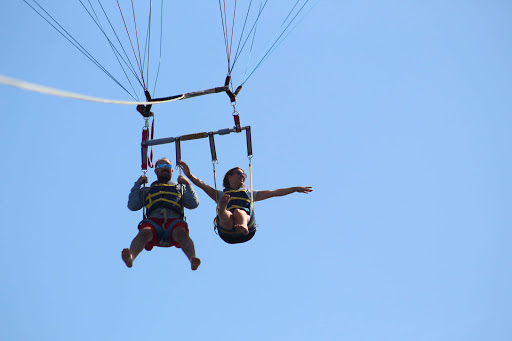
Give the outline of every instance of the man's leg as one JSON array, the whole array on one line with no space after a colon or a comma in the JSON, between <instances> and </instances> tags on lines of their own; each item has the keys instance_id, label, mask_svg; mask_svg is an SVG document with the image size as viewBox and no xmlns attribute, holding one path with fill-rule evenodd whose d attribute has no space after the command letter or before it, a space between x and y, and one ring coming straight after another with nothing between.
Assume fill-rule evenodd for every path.
<instances>
[{"instance_id":1,"label":"man's leg","mask_svg":"<svg viewBox=\"0 0 512 341\"><path fill-rule=\"evenodd\" d=\"M125 248L122 252L122 258L126 265L130 268L133 266L133 262L140 253L144 248L147 243L153 239L153 233L150 228L146 227L141 229L137 235L133 240L131 244L130 249Z\"/></svg>"},{"instance_id":2,"label":"man's leg","mask_svg":"<svg viewBox=\"0 0 512 341\"><path fill-rule=\"evenodd\" d=\"M199 258L195 257L195 249L194 244L192 240L189 235L188 230L182 226L178 226L173 229L172 236L173 240L179 243L182 250L190 261L192 270L196 270L199 266L201 262Z\"/></svg>"}]
</instances>

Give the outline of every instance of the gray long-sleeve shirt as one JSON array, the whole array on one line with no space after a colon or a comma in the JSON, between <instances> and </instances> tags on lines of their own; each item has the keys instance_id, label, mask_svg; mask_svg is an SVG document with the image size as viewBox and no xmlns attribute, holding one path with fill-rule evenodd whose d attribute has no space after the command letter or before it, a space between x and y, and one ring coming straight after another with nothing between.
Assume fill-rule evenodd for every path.
<instances>
[{"instance_id":1,"label":"gray long-sleeve shirt","mask_svg":"<svg viewBox=\"0 0 512 341\"><path fill-rule=\"evenodd\" d=\"M150 187L142 187L136 181L134 185L131 189L129 196L128 204L128 208L132 211L136 211L141 209L144 205L144 200L148 192ZM190 209L194 209L199 206L199 201L196 194L194 190L191 186L183 186L184 190L182 198L183 204L185 208ZM180 213L168 208L164 208L161 210L157 210L152 212L148 217L159 218L164 218L164 216L171 218L180 218ZM170 184L177 186L178 191L182 191L181 190L182 185L171 181ZM165 215L164 213L162 210L165 210Z\"/></svg>"}]
</instances>

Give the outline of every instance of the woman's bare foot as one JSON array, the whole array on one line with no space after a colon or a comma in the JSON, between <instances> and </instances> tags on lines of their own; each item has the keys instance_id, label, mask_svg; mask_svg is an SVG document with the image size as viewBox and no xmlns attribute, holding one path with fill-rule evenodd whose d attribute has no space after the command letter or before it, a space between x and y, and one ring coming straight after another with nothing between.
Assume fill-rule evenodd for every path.
<instances>
[{"instance_id":1,"label":"woman's bare foot","mask_svg":"<svg viewBox=\"0 0 512 341\"><path fill-rule=\"evenodd\" d=\"M235 224L234 227L235 230L245 235L249 234L249 231L247 226L242 224Z\"/></svg>"},{"instance_id":2,"label":"woman's bare foot","mask_svg":"<svg viewBox=\"0 0 512 341\"><path fill-rule=\"evenodd\" d=\"M128 248L124 248L122 252L122 258L128 268L131 268L133 265L133 259L129 249Z\"/></svg>"},{"instance_id":3,"label":"woman's bare foot","mask_svg":"<svg viewBox=\"0 0 512 341\"><path fill-rule=\"evenodd\" d=\"M200 259L195 257L193 257L190 259L191 265L191 269L195 271L199 266L201 263Z\"/></svg>"}]
</instances>

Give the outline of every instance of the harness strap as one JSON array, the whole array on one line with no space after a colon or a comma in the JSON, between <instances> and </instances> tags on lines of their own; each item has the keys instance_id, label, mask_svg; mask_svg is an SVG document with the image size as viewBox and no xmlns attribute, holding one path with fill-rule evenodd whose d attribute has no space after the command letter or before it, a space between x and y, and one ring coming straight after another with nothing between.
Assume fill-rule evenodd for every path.
<instances>
[{"instance_id":1,"label":"harness strap","mask_svg":"<svg viewBox=\"0 0 512 341\"><path fill-rule=\"evenodd\" d=\"M252 163L251 161L252 157L253 156L249 157L249 164L250 182L250 191L251 209L251 216L254 216L254 203L253 186L252 167Z\"/></svg>"},{"instance_id":2,"label":"harness strap","mask_svg":"<svg viewBox=\"0 0 512 341\"><path fill-rule=\"evenodd\" d=\"M240 118L238 112L235 110L233 114L234 122L235 123L234 130L237 132L241 132Z\"/></svg>"},{"instance_id":3,"label":"harness strap","mask_svg":"<svg viewBox=\"0 0 512 341\"><path fill-rule=\"evenodd\" d=\"M234 125L234 130L238 133L242 131L242 127L241 127L239 114L237 110L236 109L236 101L232 101L233 111L232 115L233 115L235 126Z\"/></svg>"},{"instance_id":4,"label":"harness strap","mask_svg":"<svg viewBox=\"0 0 512 341\"><path fill-rule=\"evenodd\" d=\"M167 212L165 209L166 208L162 208L160 212L164 217L164 221L163 225L165 226L167 222L168 219Z\"/></svg>"},{"instance_id":5,"label":"harness strap","mask_svg":"<svg viewBox=\"0 0 512 341\"><path fill-rule=\"evenodd\" d=\"M248 157L250 158L253 156L252 145L251 131L251 127L250 126L246 126L248 127L245 127L246 133L247 151Z\"/></svg>"},{"instance_id":6,"label":"harness strap","mask_svg":"<svg viewBox=\"0 0 512 341\"><path fill-rule=\"evenodd\" d=\"M181 142L181 137L177 137L175 140L176 154L176 166L181 160L181 145L180 140Z\"/></svg>"},{"instance_id":7,"label":"harness strap","mask_svg":"<svg viewBox=\"0 0 512 341\"><path fill-rule=\"evenodd\" d=\"M209 138L211 155L212 158L212 162L218 162L217 157L216 151L214 138L214 134L213 132L209 132L208 134Z\"/></svg>"},{"instance_id":8,"label":"harness strap","mask_svg":"<svg viewBox=\"0 0 512 341\"><path fill-rule=\"evenodd\" d=\"M141 167L142 171L147 170L147 167L153 168L153 153L152 146L148 157L148 141L153 140L154 136L154 116L151 124L151 128L149 128L149 117L145 117L145 124L142 130L142 135L141 150L142 162Z\"/></svg>"},{"instance_id":9,"label":"harness strap","mask_svg":"<svg viewBox=\"0 0 512 341\"><path fill-rule=\"evenodd\" d=\"M144 142L148 141L149 137L149 132L148 130L145 126L142 131L142 140L141 147L142 145L141 152L141 160L142 158L141 168L143 171L147 171L148 163L148 152L147 154L148 147L144 145Z\"/></svg>"},{"instance_id":10,"label":"harness strap","mask_svg":"<svg viewBox=\"0 0 512 341\"><path fill-rule=\"evenodd\" d=\"M185 210L183 195L184 197L184 191L185 185L181 184L180 188L181 198L180 197L181 203L181 215L182 219L186 221L185 211L184 208ZM180 176L181 174L181 167L180 169Z\"/></svg>"},{"instance_id":11,"label":"harness strap","mask_svg":"<svg viewBox=\"0 0 512 341\"><path fill-rule=\"evenodd\" d=\"M143 185L142 192L143 208L142 213L143 211L143 219L145 219L147 218L146 211L146 206L144 204L144 194L146 191L146 182L144 182ZM146 173L146 170L143 170L143 174L145 177Z\"/></svg>"},{"instance_id":12,"label":"harness strap","mask_svg":"<svg viewBox=\"0 0 512 341\"><path fill-rule=\"evenodd\" d=\"M253 215L254 213L254 205L253 186L252 165L252 161L253 153L252 148L251 127L247 125L246 130L247 154L248 155L249 163L250 184L250 191L251 207L251 211Z\"/></svg>"}]
</instances>

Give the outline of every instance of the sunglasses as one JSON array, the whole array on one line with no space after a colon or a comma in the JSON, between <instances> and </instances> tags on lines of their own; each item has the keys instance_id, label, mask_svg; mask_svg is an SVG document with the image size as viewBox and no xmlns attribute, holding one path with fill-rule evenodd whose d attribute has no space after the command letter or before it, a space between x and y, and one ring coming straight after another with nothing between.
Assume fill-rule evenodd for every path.
<instances>
[{"instance_id":1,"label":"sunglasses","mask_svg":"<svg viewBox=\"0 0 512 341\"><path fill-rule=\"evenodd\" d=\"M172 169L172 165L171 164L161 163L157 165L156 168L168 168Z\"/></svg>"},{"instance_id":2,"label":"sunglasses","mask_svg":"<svg viewBox=\"0 0 512 341\"><path fill-rule=\"evenodd\" d=\"M244 173L238 170L237 170L233 172L232 175L236 175L235 174L243 177L244 179L247 178L247 175Z\"/></svg>"}]
</instances>

